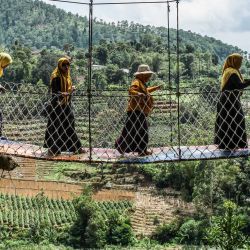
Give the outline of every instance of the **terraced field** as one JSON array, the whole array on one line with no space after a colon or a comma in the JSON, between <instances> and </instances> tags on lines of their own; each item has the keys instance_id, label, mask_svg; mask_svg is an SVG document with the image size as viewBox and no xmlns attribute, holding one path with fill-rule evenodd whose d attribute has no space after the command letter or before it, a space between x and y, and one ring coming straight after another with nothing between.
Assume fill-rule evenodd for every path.
<instances>
[{"instance_id":1,"label":"terraced field","mask_svg":"<svg viewBox=\"0 0 250 250\"><path fill-rule=\"evenodd\" d=\"M72 224L76 220L77 216L74 206L72 201L63 200L59 200L49 199L43 196L29 197L23 197L19 196L11 195L0 194L0 226L7 226L13 228L31 228L35 224L46 224L50 226L57 227L61 227ZM115 202L109 201L103 202L95 202L100 209L103 219L107 219L107 213L114 211L118 212L119 214L128 213L132 207L132 203L128 201L119 201Z\"/></svg>"}]
</instances>

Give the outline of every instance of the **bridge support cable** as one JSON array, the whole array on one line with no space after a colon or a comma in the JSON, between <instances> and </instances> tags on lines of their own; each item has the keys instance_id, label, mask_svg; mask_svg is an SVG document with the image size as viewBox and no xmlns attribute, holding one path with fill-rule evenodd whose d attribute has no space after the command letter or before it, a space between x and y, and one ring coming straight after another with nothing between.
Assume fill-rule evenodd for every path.
<instances>
[{"instance_id":1,"label":"bridge support cable","mask_svg":"<svg viewBox=\"0 0 250 250\"><path fill-rule=\"evenodd\" d=\"M180 60L179 55L179 0L177 0L176 3L176 24L177 25L176 28L176 55L177 67L176 72L177 70L176 78L176 82L177 86L176 91L177 96L178 114L178 142L179 150L178 148L179 154L179 158L181 161L181 145L180 128L180 68L179 64Z\"/></svg>"},{"instance_id":2,"label":"bridge support cable","mask_svg":"<svg viewBox=\"0 0 250 250\"><path fill-rule=\"evenodd\" d=\"M93 54L92 56L93 48L93 0L90 0L89 7L89 38L88 57L88 87L87 91L88 95L88 121L89 127L88 125L89 139L89 159L91 163L92 157L92 135L91 122L91 118L92 98L92 64Z\"/></svg>"},{"instance_id":3,"label":"bridge support cable","mask_svg":"<svg viewBox=\"0 0 250 250\"><path fill-rule=\"evenodd\" d=\"M172 92L171 73L171 62L170 45L170 5L168 1L167 6L167 22L168 36L167 40L168 52L168 86L170 93L169 97L170 105L170 109L169 116L171 123L171 128L170 126L171 133L170 137L171 135L170 141L172 145L173 141L173 136L172 119L172 100L171 96Z\"/></svg>"}]
</instances>

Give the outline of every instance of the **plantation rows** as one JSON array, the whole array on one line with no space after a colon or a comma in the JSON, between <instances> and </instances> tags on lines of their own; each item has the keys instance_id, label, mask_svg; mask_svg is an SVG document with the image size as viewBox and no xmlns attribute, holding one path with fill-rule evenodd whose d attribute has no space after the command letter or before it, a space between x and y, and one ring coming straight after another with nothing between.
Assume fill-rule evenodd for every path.
<instances>
[{"instance_id":1,"label":"plantation rows","mask_svg":"<svg viewBox=\"0 0 250 250\"><path fill-rule=\"evenodd\" d=\"M11 195L0 194L0 225L7 225L8 227L19 228L29 228L35 224L47 224L52 226L59 227L69 224L71 224L77 219L77 215L72 201L59 200L55 200L49 199L43 196L33 197L23 197ZM115 211L121 214L127 212L132 206L131 202L127 201L122 201L116 202L107 201L103 202L96 202L101 212L102 217L106 219L109 212Z\"/></svg>"},{"instance_id":2,"label":"plantation rows","mask_svg":"<svg viewBox=\"0 0 250 250\"><path fill-rule=\"evenodd\" d=\"M114 211L118 213L118 214L122 214L128 212L132 207L132 203L128 201L122 201L114 202L110 201L107 201L103 202L97 202L97 204L101 212L103 218L106 219L109 212Z\"/></svg>"}]
</instances>

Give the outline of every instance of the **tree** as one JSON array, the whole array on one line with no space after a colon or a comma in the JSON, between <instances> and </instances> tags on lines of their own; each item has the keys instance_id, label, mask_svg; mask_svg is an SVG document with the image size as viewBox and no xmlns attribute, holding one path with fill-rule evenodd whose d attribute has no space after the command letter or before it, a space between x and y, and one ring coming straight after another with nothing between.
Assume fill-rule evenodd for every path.
<instances>
[{"instance_id":1,"label":"tree","mask_svg":"<svg viewBox=\"0 0 250 250\"><path fill-rule=\"evenodd\" d=\"M131 225L128 219L127 219L116 212L111 212L108 216L108 220L107 224L108 226L107 237L107 241L109 244L122 245L124 246L132 243L134 239L134 237Z\"/></svg>"},{"instance_id":2,"label":"tree","mask_svg":"<svg viewBox=\"0 0 250 250\"><path fill-rule=\"evenodd\" d=\"M186 53L194 53L195 52L195 48L193 44L187 44L186 47Z\"/></svg>"},{"instance_id":3,"label":"tree","mask_svg":"<svg viewBox=\"0 0 250 250\"><path fill-rule=\"evenodd\" d=\"M193 78L194 76L194 55L192 54L184 54L181 59L181 60L184 64L184 68L185 70L183 74L184 75L188 77L189 78Z\"/></svg>"},{"instance_id":4,"label":"tree","mask_svg":"<svg viewBox=\"0 0 250 250\"><path fill-rule=\"evenodd\" d=\"M95 56L97 60L98 58L99 64L104 65L107 63L108 57L108 51L106 47L98 47L95 53L94 58Z\"/></svg>"},{"instance_id":5,"label":"tree","mask_svg":"<svg viewBox=\"0 0 250 250\"><path fill-rule=\"evenodd\" d=\"M43 50L41 53L41 56L38 61L37 66L32 73L32 83L36 83L41 79L45 85L49 85L50 81L50 78L51 74L57 63L58 56L55 54L47 50Z\"/></svg>"},{"instance_id":6,"label":"tree","mask_svg":"<svg viewBox=\"0 0 250 250\"><path fill-rule=\"evenodd\" d=\"M108 84L121 84L126 83L126 73L119 69L118 66L112 64L108 64L105 70L105 71L107 78Z\"/></svg>"},{"instance_id":7,"label":"tree","mask_svg":"<svg viewBox=\"0 0 250 250\"><path fill-rule=\"evenodd\" d=\"M86 241L85 247L93 248L97 248L99 249L105 246L106 242L106 239L107 227L100 213L96 212L95 215L91 217L86 228L85 234L85 243Z\"/></svg>"},{"instance_id":8,"label":"tree","mask_svg":"<svg viewBox=\"0 0 250 250\"><path fill-rule=\"evenodd\" d=\"M159 55L159 54L155 54L152 58L152 68L153 72L157 72L156 73L160 70L161 61L161 59Z\"/></svg>"},{"instance_id":9,"label":"tree","mask_svg":"<svg viewBox=\"0 0 250 250\"><path fill-rule=\"evenodd\" d=\"M71 229L70 235L71 233L72 237L72 244L73 244L77 246L84 247L88 245L90 243L86 241L87 240L86 235L87 234L88 234L90 238L90 228L89 227L87 231L87 228L90 222L93 224L92 219L94 215L98 209L96 205L92 200L91 195L91 193L87 193L85 192L84 194L73 200L73 202L75 209L77 213L77 219ZM88 238L89 241L91 239L89 238Z\"/></svg>"},{"instance_id":10,"label":"tree","mask_svg":"<svg viewBox=\"0 0 250 250\"><path fill-rule=\"evenodd\" d=\"M243 217L239 213L236 204L230 201L225 201L223 205L223 211L222 215L212 217L211 225L207 232L207 239L210 244L219 247L223 250L234 250L243 247L246 242L247 238L243 235L242 230L245 225L245 221Z\"/></svg>"}]
</instances>

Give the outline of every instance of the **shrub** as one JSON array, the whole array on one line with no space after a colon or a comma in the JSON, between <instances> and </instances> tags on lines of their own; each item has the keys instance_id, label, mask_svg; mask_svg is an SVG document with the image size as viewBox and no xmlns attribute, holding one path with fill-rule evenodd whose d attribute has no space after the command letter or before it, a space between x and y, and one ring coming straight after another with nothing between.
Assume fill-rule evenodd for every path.
<instances>
[{"instance_id":1,"label":"shrub","mask_svg":"<svg viewBox=\"0 0 250 250\"><path fill-rule=\"evenodd\" d=\"M165 224L158 227L157 228L155 232L152 236L152 238L156 240L162 244L167 243L171 243L174 239L180 227L180 222L179 220L175 220L170 224Z\"/></svg>"},{"instance_id":2,"label":"shrub","mask_svg":"<svg viewBox=\"0 0 250 250\"><path fill-rule=\"evenodd\" d=\"M108 219L107 223L108 227L107 236L107 240L108 244L121 245L125 246L128 245L132 244L134 240L134 237L132 229L130 222L127 218L120 215L116 212L113 212L108 215Z\"/></svg>"},{"instance_id":3,"label":"shrub","mask_svg":"<svg viewBox=\"0 0 250 250\"><path fill-rule=\"evenodd\" d=\"M95 248L101 248L105 246L106 242L106 237L107 227L100 213L95 213L95 216L92 216L90 219L86 228L85 235L85 240L86 244L85 245L86 247Z\"/></svg>"},{"instance_id":4,"label":"shrub","mask_svg":"<svg viewBox=\"0 0 250 250\"><path fill-rule=\"evenodd\" d=\"M201 242L203 234L203 231L201 225L202 224L201 221L195 221L194 219L190 219L183 223L178 231L176 239L179 243L184 244L192 244L199 245Z\"/></svg>"},{"instance_id":5,"label":"shrub","mask_svg":"<svg viewBox=\"0 0 250 250\"><path fill-rule=\"evenodd\" d=\"M211 226L207 231L207 239L210 244L220 248L224 250L232 250L237 249L243 247L247 240L247 239L242 232L242 230L245 226L245 222L243 216L238 213L238 209L235 203L229 201L225 201L223 207L223 214L220 216L213 216Z\"/></svg>"}]
</instances>

